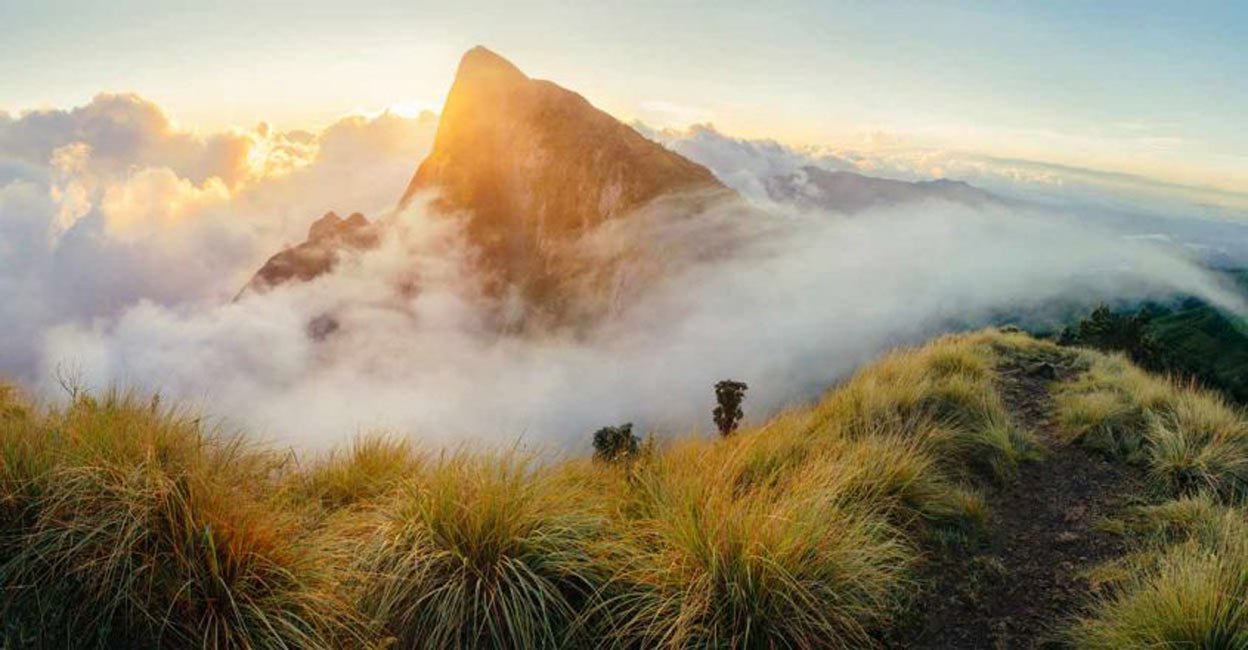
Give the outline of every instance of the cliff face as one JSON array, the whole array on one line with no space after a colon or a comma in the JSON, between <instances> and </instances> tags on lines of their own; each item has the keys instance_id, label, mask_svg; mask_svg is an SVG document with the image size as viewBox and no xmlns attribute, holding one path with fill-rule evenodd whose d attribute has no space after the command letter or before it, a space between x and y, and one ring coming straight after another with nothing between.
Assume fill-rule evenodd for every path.
<instances>
[{"instance_id":1,"label":"cliff face","mask_svg":"<svg viewBox=\"0 0 1248 650\"><path fill-rule=\"evenodd\" d=\"M422 190L430 192L432 210L465 217L468 239L481 249L483 265L496 282L518 287L539 300L558 272L560 246L607 220L625 214L661 196L689 192L729 193L707 169L660 146L590 104L582 97L551 82L532 79L495 53L478 46L464 55L441 116L433 150L419 168L399 203L405 208Z\"/></svg>"}]
</instances>

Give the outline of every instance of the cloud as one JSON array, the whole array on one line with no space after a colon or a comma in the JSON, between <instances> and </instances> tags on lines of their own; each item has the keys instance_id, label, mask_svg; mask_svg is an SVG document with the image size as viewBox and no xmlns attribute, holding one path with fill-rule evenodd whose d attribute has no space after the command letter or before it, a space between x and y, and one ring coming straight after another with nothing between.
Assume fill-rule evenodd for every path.
<instances>
[{"instance_id":1,"label":"cloud","mask_svg":"<svg viewBox=\"0 0 1248 650\"><path fill-rule=\"evenodd\" d=\"M266 258L286 245L302 240L309 224L330 209L374 215L392 209L402 188L432 141L433 121L404 118L385 113L373 119L347 118L319 132L279 132L262 123L253 128L201 137L178 128L156 105L134 95L98 95L89 105L69 110L42 110L0 120L0 318L9 324L0 342L0 374L31 381L37 377L42 339L52 326L112 320L141 301L168 306L228 301Z\"/></svg>"},{"instance_id":2,"label":"cloud","mask_svg":"<svg viewBox=\"0 0 1248 650\"><path fill-rule=\"evenodd\" d=\"M213 176L232 186L247 177L247 137L237 133L220 133L204 138L177 128L159 106L137 95L101 93L86 105L69 110L45 109L26 112L16 119L0 122L0 151L6 157L37 165L46 164L54 150L75 143L83 143L91 148L93 171L108 179L124 174L131 167L164 166L197 184Z\"/></svg>"},{"instance_id":3,"label":"cloud","mask_svg":"<svg viewBox=\"0 0 1248 650\"><path fill-rule=\"evenodd\" d=\"M492 306L475 288L456 222L430 219L418 208L411 211L380 247L309 283L283 286L237 303L191 308L140 303L112 321L62 327L50 333L43 357L47 374L71 361L90 386L122 381L181 397L192 396L233 424L304 449L325 449L360 431L378 428L406 432L434 445L476 440L489 444L525 443L559 449L583 447L596 427L628 421L661 433L708 430L713 382L730 377L750 383L747 411L755 421L790 404L808 400L884 350L943 331L987 323L1008 313L1048 319L1105 300L1199 294L1237 311L1246 308L1241 298L1221 286L1195 263L1156 241L1132 240L1046 212L1031 213L934 203L872 212L851 220L826 214L772 215L748 206L726 206L687 220L633 214L634 229L611 224L593 238L627 238L614 247L665 250L698 249L711 233L733 232L744 245L731 256L689 255L668 265L659 283L646 291L623 291L634 298L587 332L503 334L490 326ZM309 321L329 313L341 326L318 343L307 335Z\"/></svg>"},{"instance_id":4,"label":"cloud","mask_svg":"<svg viewBox=\"0 0 1248 650\"><path fill-rule=\"evenodd\" d=\"M725 184L756 200L770 200L763 183L769 178L791 174L806 165L818 165L830 169L853 169L853 165L834 156L813 156L771 140L750 140L734 138L720 133L712 124L696 124L684 130L665 129L657 130L637 121L633 127L647 137L707 167Z\"/></svg>"},{"instance_id":5,"label":"cloud","mask_svg":"<svg viewBox=\"0 0 1248 650\"><path fill-rule=\"evenodd\" d=\"M147 168L132 174L122 182L110 185L103 195L100 208L109 234L117 239L132 240L137 237L160 237L179 227L183 219L208 207L226 202L230 197L230 190L218 177L211 177L198 187L188 179L178 177L170 168L157 168Z\"/></svg>"},{"instance_id":6,"label":"cloud","mask_svg":"<svg viewBox=\"0 0 1248 650\"><path fill-rule=\"evenodd\" d=\"M31 114L3 123L5 141L23 143L0 153L0 271L0 369L54 395L57 374L75 375L92 387L127 385L194 402L229 425L306 449L324 449L362 430L385 427L435 444L474 439L497 445L521 440L564 449L588 445L587 431L628 421L662 433L709 429L713 382L730 377L750 383L745 410L755 421L789 404L806 400L891 346L1016 314L1039 322L1104 300L1196 294L1238 311L1243 301L1212 278L1184 247L1183 228L1126 229L1116 222L1049 207L962 206L933 202L869 211L850 218L748 202L690 216L648 211L605 224L584 239L579 251L612 259L638 251L662 263L658 274L625 265L612 281L610 316L584 331L506 333L494 327L497 306L479 290L457 222L429 218L419 204L394 218L381 245L315 280L230 300L267 256L304 237L309 223L328 210L378 215L389 211L433 138L432 118L349 117L318 132L277 132L265 124L229 135L244 143L245 171L228 181L223 166L198 167L210 140L181 133L137 97L92 110L101 116L87 120L82 109ZM749 196L769 176L807 164L861 168L856 158L738 139L703 128L650 134L704 164ZM319 342L308 335L309 323L329 314L339 327ZM121 110L151 131L116 125ZM1175 242L1129 234L1173 235ZM941 157L942 170L959 168Z\"/></svg>"},{"instance_id":7,"label":"cloud","mask_svg":"<svg viewBox=\"0 0 1248 650\"><path fill-rule=\"evenodd\" d=\"M1044 206L1054 211L1072 214L1110 229L1137 235L1164 230L1188 248L1201 251L1206 261L1219 266L1248 265L1248 240L1242 228L1248 223L1248 194L1156 182L1140 176L1025 160L1003 158L943 150L908 148L898 138L881 132L868 134L863 148L818 146L792 147L770 140L743 140L720 133L710 125L696 125L683 130L657 130L636 122L633 126L645 136L709 168L723 182L757 202L767 203L770 198L764 185L766 178L785 175L807 165L833 170L843 170L904 181L926 181L941 178L963 181L1003 197Z\"/></svg>"}]
</instances>

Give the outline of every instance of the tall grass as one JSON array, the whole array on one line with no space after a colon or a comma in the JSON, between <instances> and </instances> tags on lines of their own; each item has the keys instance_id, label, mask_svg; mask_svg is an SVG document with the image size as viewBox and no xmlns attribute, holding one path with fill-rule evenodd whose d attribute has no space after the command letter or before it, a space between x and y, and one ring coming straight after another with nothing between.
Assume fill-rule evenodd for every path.
<instances>
[{"instance_id":1,"label":"tall grass","mask_svg":"<svg viewBox=\"0 0 1248 650\"><path fill-rule=\"evenodd\" d=\"M552 470L536 468L517 455L470 455L461 453L440 459L409 484L380 512L380 522L361 546L359 568L365 582L361 597L361 611L381 622L402 648L556 648L577 642L578 619L610 575L593 550L601 538L606 519L593 508L594 497Z\"/></svg>"},{"instance_id":2,"label":"tall grass","mask_svg":"<svg viewBox=\"0 0 1248 650\"><path fill-rule=\"evenodd\" d=\"M994 366L998 359L994 350L1010 348L1031 340L989 332L980 334L944 337L922 347L898 352L866 368L812 410L813 431L832 425L849 435L868 436L881 431L919 439L949 471L967 478L985 478L998 481L1010 477L1020 462L1035 456L1035 442L1014 424L996 389Z\"/></svg>"},{"instance_id":3,"label":"tall grass","mask_svg":"<svg viewBox=\"0 0 1248 650\"><path fill-rule=\"evenodd\" d=\"M1130 557L1122 581L1112 595L1097 602L1091 614L1077 622L1071 636L1077 646L1090 650L1129 648L1145 648L1230 650L1248 647L1248 522L1241 511L1216 505L1208 496L1197 496L1138 511L1135 527L1143 536L1144 549Z\"/></svg>"},{"instance_id":4,"label":"tall grass","mask_svg":"<svg viewBox=\"0 0 1248 650\"><path fill-rule=\"evenodd\" d=\"M1093 650L1135 647L1176 649L1248 649L1248 524L1242 506L1248 493L1248 417L1214 393L1145 373L1120 356L1088 352L1082 354L1083 375L1057 392L1059 426L1072 441L1143 466L1161 504L1137 509L1128 520L1127 531L1136 537L1136 550L1110 573L1119 577L1108 594L1096 599L1092 611L1076 623L1070 636L1077 647Z\"/></svg>"},{"instance_id":5,"label":"tall grass","mask_svg":"<svg viewBox=\"0 0 1248 650\"><path fill-rule=\"evenodd\" d=\"M0 525L0 602L6 644L25 647L92 647L319 648L339 647L358 637L360 627L336 594L335 584L289 515L266 500L271 475L281 466L278 457L248 448L237 438L210 435L195 418L112 392L99 399L79 395L64 409L0 419L0 486L7 516Z\"/></svg>"},{"instance_id":6,"label":"tall grass","mask_svg":"<svg viewBox=\"0 0 1248 650\"><path fill-rule=\"evenodd\" d=\"M464 451L431 456L396 438L372 436L306 465L214 431L187 414L127 395L78 396L62 408L36 407L0 390L0 631L7 646L88 647L335 648L386 645L423 648L867 648L908 602L925 540L966 540L989 522L981 491L991 489L1034 452L1030 439L1016 427L996 390L995 365L1029 339L988 333L944 338L919 348L903 350L860 372L812 406L794 409L726 439L692 438L647 446L628 462L538 461L516 452Z\"/></svg>"},{"instance_id":7,"label":"tall grass","mask_svg":"<svg viewBox=\"0 0 1248 650\"><path fill-rule=\"evenodd\" d=\"M848 493L854 478L815 461L800 468L784 482L740 491L731 479L732 467L710 458L699 462L695 449L686 448L666 455L633 475L630 486L642 506L619 525L619 540L612 561L617 565L616 578L603 602L611 645L620 647L741 648L867 647L871 644L869 632L895 612L908 584L907 569L916 559L915 549L875 503Z\"/></svg>"},{"instance_id":8,"label":"tall grass","mask_svg":"<svg viewBox=\"0 0 1248 650\"><path fill-rule=\"evenodd\" d=\"M356 438L345 452L336 450L299 471L291 474L286 481L286 489L290 497L297 502L309 503L325 511L332 512L345 508L375 504L400 488L406 480L419 474L427 459L407 440L396 436L378 435L367 435Z\"/></svg>"},{"instance_id":9,"label":"tall grass","mask_svg":"<svg viewBox=\"0 0 1248 650\"><path fill-rule=\"evenodd\" d=\"M1242 499L1248 495L1248 417L1214 393L1147 374L1122 357L1088 352L1083 355L1087 370L1075 381L1059 390L1057 397L1059 424L1069 439L1146 466L1155 488L1164 493L1189 493L1210 489L1230 499Z\"/></svg>"}]
</instances>

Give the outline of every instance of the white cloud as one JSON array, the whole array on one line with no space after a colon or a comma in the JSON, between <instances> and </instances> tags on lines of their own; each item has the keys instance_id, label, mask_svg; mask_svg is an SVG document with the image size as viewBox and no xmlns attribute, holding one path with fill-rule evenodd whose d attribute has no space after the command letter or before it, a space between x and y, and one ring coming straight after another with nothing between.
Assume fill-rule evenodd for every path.
<instances>
[{"instance_id":1,"label":"white cloud","mask_svg":"<svg viewBox=\"0 0 1248 650\"><path fill-rule=\"evenodd\" d=\"M1119 228L1069 212L996 206L981 209L933 203L870 211L853 218L731 205L687 219L653 213L607 224L584 240L581 252L613 256L635 249L662 263L660 274L626 266L615 280L611 316L587 331L507 334L492 326L494 306L477 290L455 222L428 219L418 206L395 220L383 245L312 282L229 300L267 256L302 238L310 222L329 210L377 215L391 208L432 139L433 122L391 115L346 119L318 133L275 133L265 125L241 133L243 166L202 164L211 141L179 133L139 99L28 116L0 124L0 319L8 329L0 344L0 370L47 388L58 371L76 374L92 386L133 385L199 404L228 423L302 447L323 448L364 429L383 426L443 444L474 437L493 443L587 444L586 431L626 421L668 432L708 428L713 382L730 376L750 383L746 411L754 419L813 395L883 349L951 328L973 326L1012 312L1038 318L1105 299L1193 293L1238 310L1245 306L1188 258L1184 248L1151 238L1127 238ZM860 160L733 138L702 128L654 135L750 195L766 177L808 164L859 167ZM329 313L340 326L322 342L307 336L309 322ZM88 205L49 248L46 233L67 205L73 215ZM949 173L958 163L944 156L920 161ZM118 112L137 118L148 130L117 127ZM641 292L634 283L657 278L657 284Z\"/></svg>"},{"instance_id":2,"label":"white cloud","mask_svg":"<svg viewBox=\"0 0 1248 650\"><path fill-rule=\"evenodd\" d=\"M303 237L309 224L330 209L374 215L392 209L402 188L431 143L434 124L429 120L407 119L385 114L373 119L349 118L318 133L273 131L266 125L203 137L177 129L158 107L134 95L99 95L87 106L66 110L42 110L0 122L0 317L8 324L0 345L0 374L33 380L44 333L51 326L114 319L141 300L171 306L227 301L268 256Z\"/></svg>"}]
</instances>

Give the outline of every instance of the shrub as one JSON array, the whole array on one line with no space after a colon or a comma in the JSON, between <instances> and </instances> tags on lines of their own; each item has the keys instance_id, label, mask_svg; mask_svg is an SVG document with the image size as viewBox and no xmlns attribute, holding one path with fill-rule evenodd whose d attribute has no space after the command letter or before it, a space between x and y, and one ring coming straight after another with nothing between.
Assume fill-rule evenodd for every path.
<instances>
[{"instance_id":1,"label":"shrub","mask_svg":"<svg viewBox=\"0 0 1248 650\"><path fill-rule=\"evenodd\" d=\"M1160 345L1147 329L1151 317L1147 311L1142 310L1129 314L1115 313L1106 305L1101 304L1087 317L1081 320L1074 326L1065 328L1058 337L1061 344L1095 348L1104 351L1124 353L1136 363L1153 371L1161 371L1168 367L1167 361Z\"/></svg>"},{"instance_id":2,"label":"shrub","mask_svg":"<svg viewBox=\"0 0 1248 650\"><path fill-rule=\"evenodd\" d=\"M744 415L741 406L748 386L743 382L731 380L723 380L715 384L717 405L713 411L713 419L722 436L728 436L735 431Z\"/></svg>"},{"instance_id":3,"label":"shrub","mask_svg":"<svg viewBox=\"0 0 1248 650\"><path fill-rule=\"evenodd\" d=\"M610 462L635 456L639 450L640 439L632 434L632 423L628 423L613 427L605 427L595 432L593 436L594 458L599 461Z\"/></svg>"}]
</instances>

